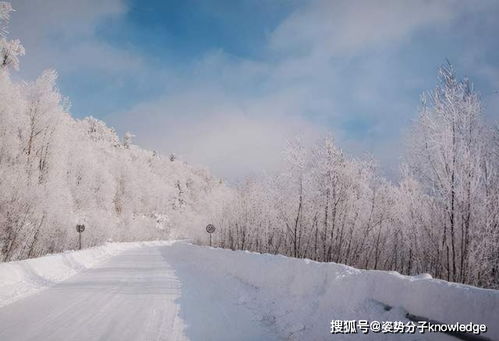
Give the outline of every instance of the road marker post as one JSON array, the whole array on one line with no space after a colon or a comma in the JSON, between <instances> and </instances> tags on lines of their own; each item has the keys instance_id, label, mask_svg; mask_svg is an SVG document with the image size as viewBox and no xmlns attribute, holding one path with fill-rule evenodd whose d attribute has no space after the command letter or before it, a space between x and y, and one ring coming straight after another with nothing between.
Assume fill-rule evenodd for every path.
<instances>
[{"instance_id":1,"label":"road marker post","mask_svg":"<svg viewBox=\"0 0 499 341\"><path fill-rule=\"evenodd\" d=\"M209 224L206 226L206 230L209 234L209 242L210 248L212 245L212 233L214 233L216 229L214 225L213 224Z\"/></svg>"},{"instance_id":2,"label":"road marker post","mask_svg":"<svg viewBox=\"0 0 499 341\"><path fill-rule=\"evenodd\" d=\"M81 224L77 224L76 227L76 229L79 234L79 250L81 250L82 244L82 233L85 229L85 225Z\"/></svg>"}]
</instances>

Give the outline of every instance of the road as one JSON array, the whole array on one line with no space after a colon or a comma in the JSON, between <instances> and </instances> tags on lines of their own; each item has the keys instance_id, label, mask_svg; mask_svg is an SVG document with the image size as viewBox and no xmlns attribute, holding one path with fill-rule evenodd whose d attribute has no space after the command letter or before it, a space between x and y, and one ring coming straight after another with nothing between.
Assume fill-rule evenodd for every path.
<instances>
[{"instance_id":1,"label":"road","mask_svg":"<svg viewBox=\"0 0 499 341\"><path fill-rule=\"evenodd\" d=\"M243 305L237 303L238 297L233 288L240 288L242 284L230 277L222 278L209 274L188 257L184 258L171 248L155 245L132 249L113 257L95 268L89 269L36 294L17 301L0 309L0 340L12 341L31 340L86 340L233 340L277 340L275 333Z\"/></svg>"}]
</instances>

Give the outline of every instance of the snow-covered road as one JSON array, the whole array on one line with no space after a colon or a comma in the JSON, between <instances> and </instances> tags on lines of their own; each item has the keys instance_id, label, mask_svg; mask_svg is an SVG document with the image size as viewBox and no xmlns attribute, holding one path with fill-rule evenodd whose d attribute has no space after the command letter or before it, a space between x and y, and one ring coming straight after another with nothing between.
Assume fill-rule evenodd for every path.
<instances>
[{"instance_id":1,"label":"snow-covered road","mask_svg":"<svg viewBox=\"0 0 499 341\"><path fill-rule=\"evenodd\" d=\"M233 296L231 290L239 287L242 283L234 283L235 279L227 278L222 282L201 271L190 272L196 265L183 262L171 248L159 245L150 245L127 250L97 266L82 272L45 290L0 308L0 340L18 341L25 340L182 340L272 340L277 339L271 329L263 323L254 319L254 315L245 307L237 303L238 296ZM176 269L172 269L172 261L176 263Z\"/></svg>"}]
</instances>

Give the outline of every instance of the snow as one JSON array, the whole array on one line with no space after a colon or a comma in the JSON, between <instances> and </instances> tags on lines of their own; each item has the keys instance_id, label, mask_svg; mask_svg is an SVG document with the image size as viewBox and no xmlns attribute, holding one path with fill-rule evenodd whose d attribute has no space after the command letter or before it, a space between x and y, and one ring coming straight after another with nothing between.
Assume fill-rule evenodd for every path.
<instances>
[{"instance_id":1,"label":"snow","mask_svg":"<svg viewBox=\"0 0 499 341\"><path fill-rule=\"evenodd\" d=\"M487 336L493 339L499 339L499 291L484 289L433 279L426 274L410 277L394 272L360 270L344 265L332 263L322 263L273 255L200 247L184 244L176 244L168 251L176 254L176 258L186 258L198 268L208 273L219 274L220 278L230 276L256 290L241 291L239 301L260 315L260 321L273 326L282 337L295 340L308 339L318 340L331 338L328 327L332 319L362 319L384 321L409 321L404 318L405 312L443 322L484 323L488 328ZM388 311L384 310L384 304L395 308ZM380 340L387 336L380 334ZM429 339L436 339L434 333ZM441 339L452 339L446 336Z\"/></svg>"},{"instance_id":2,"label":"snow","mask_svg":"<svg viewBox=\"0 0 499 341\"><path fill-rule=\"evenodd\" d=\"M0 309L0 340L122 340L279 340L272 329L259 322L250 311L234 304L234 289L241 290L246 286L236 279L203 272L188 257L188 262L182 262L182 249L163 243L130 243L115 255L91 268L81 272L38 293L12 303ZM44 263L58 262L58 255ZM115 249L120 246L110 244L104 247Z\"/></svg>"},{"instance_id":3,"label":"snow","mask_svg":"<svg viewBox=\"0 0 499 341\"><path fill-rule=\"evenodd\" d=\"M78 340L98 339L115 340L276 340L280 339L301 340L331 340L330 323L332 319L359 319L385 321L408 321L403 317L407 312L443 322L484 323L489 327L486 336L492 339L499 339L499 291L483 289L433 279L427 275L409 277L392 272L358 270L341 264L317 262L272 255L195 246L184 242L146 242L142 243L110 243L100 247L16 262L0 264L0 315L0 340L26 340L32 338L59 340L65 339ZM448 335L424 334L415 339L424 340L453 340ZM370 338L383 340L384 334L369 334ZM352 339L343 335L335 335L336 339ZM408 339L414 340L416 335L407 335ZM394 308L386 311L385 304Z\"/></svg>"},{"instance_id":4,"label":"snow","mask_svg":"<svg viewBox=\"0 0 499 341\"><path fill-rule=\"evenodd\" d=\"M138 242L136 243L108 243L99 247L95 247L78 251L68 251L64 253L49 255L42 257L20 261L4 263L0 263L0 307L15 301L68 278L82 271L95 266L111 257L120 253L128 249L143 245L155 244L155 242Z\"/></svg>"}]
</instances>

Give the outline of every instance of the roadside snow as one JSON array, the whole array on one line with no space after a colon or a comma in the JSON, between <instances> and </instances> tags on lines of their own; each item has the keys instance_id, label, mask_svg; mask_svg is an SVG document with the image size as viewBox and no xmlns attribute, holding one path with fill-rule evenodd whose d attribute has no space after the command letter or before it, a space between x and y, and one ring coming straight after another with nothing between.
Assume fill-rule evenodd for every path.
<instances>
[{"instance_id":1,"label":"roadside snow","mask_svg":"<svg viewBox=\"0 0 499 341\"><path fill-rule=\"evenodd\" d=\"M133 242L131 243L108 243L102 246L86 249L79 251L69 251L59 254L54 254L26 260L4 263L0 263L0 307L1 307L62 281L80 272L92 267L109 258L131 248L137 247L141 245L164 245L171 244L171 242Z\"/></svg>"},{"instance_id":2,"label":"roadside snow","mask_svg":"<svg viewBox=\"0 0 499 341\"><path fill-rule=\"evenodd\" d=\"M409 321L404 317L406 312L442 322L482 323L487 325L489 331L483 335L499 341L499 291L484 289L433 279L429 275L405 276L395 272L361 270L335 263L322 263L273 255L195 246L184 243L178 243L163 249L167 257L176 260L173 265L180 280L196 272L200 279L205 277L218 278L220 290L235 296L235 304L243 305L253 311L256 319L277 330L283 338L298 340L316 340L331 339L330 324L332 319L345 320ZM456 340L446 335L427 333L423 335L406 335L408 339L429 340ZM245 285L238 288L224 286L223 282L227 277L235 278ZM386 334L371 334L369 339L386 339ZM351 335L335 335L335 339L351 339ZM392 310L385 310L385 305L392 306Z\"/></svg>"}]
</instances>

